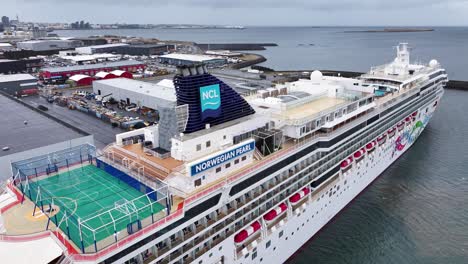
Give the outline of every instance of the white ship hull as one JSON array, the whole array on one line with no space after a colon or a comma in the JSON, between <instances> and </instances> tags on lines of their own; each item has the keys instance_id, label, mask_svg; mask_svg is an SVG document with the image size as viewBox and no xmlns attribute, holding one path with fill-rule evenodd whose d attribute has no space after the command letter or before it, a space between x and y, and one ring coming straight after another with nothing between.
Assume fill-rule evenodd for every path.
<instances>
[{"instance_id":1,"label":"white ship hull","mask_svg":"<svg viewBox=\"0 0 468 264\"><path fill-rule=\"evenodd\" d=\"M374 181L394 162L408 150L419 136L431 118L435 107L429 112L423 115L419 119L424 125L417 130L402 150L395 150L396 140L405 133L411 133L413 126L407 127L402 131L397 133L382 146L377 146L372 155L366 155L359 163L359 167L356 166L345 174L341 173L338 182L334 184L342 187L331 196L326 195L318 201L317 196L310 196L305 204L301 209L299 213L288 210L287 219L282 226L264 238L260 239L246 247L248 251L244 251L245 254L240 253L234 242L234 235L228 238L212 249L193 261L195 263L284 263L338 214L342 210L349 204ZM347 184L343 185L346 179ZM322 192L327 192L325 188Z\"/></svg>"}]
</instances>

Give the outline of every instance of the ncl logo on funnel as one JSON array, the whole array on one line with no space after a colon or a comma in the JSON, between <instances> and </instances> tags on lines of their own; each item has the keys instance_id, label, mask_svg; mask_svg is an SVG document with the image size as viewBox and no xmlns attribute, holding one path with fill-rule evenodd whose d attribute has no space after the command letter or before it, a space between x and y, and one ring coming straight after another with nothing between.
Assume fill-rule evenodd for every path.
<instances>
[{"instance_id":1,"label":"ncl logo on funnel","mask_svg":"<svg viewBox=\"0 0 468 264\"><path fill-rule=\"evenodd\" d=\"M201 104L202 118L204 119L208 117L215 117L219 116L219 109L221 104L220 91L219 84L215 84L213 85L205 86L200 88L200 98Z\"/></svg>"}]
</instances>

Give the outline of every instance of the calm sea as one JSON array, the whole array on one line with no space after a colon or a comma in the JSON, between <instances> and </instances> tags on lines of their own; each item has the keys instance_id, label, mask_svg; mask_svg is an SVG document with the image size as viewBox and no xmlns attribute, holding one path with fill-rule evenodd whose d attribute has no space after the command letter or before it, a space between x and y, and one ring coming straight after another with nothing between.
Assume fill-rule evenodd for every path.
<instances>
[{"instance_id":1,"label":"calm sea","mask_svg":"<svg viewBox=\"0 0 468 264\"><path fill-rule=\"evenodd\" d=\"M416 143L376 181L311 241L304 246L289 262L298 264L321 263L354 263L358 264L373 263L438 263L468 263L468 103L468 92L447 90L438 110L425 130ZM406 33L344 33L345 30L355 30L359 28L248 28L244 30L160 30L58 31L62 36L86 36L94 34L108 34L151 37L176 40L189 40L202 43L257 42L273 42L279 45L261 52L268 60L264 65L278 69L331 69L363 71L374 65L394 59L394 51L391 47L400 42L409 42L414 48L413 59L425 61L435 58L447 68L450 79L468 80L468 28L438 28L432 32Z\"/></svg>"}]
</instances>

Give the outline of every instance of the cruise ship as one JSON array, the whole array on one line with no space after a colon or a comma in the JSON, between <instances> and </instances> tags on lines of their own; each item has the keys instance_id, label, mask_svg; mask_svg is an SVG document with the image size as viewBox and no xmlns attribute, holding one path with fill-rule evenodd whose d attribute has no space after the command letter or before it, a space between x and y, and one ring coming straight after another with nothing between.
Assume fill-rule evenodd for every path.
<instances>
[{"instance_id":1,"label":"cruise ship","mask_svg":"<svg viewBox=\"0 0 468 264\"><path fill-rule=\"evenodd\" d=\"M157 92L141 91L158 99L160 124L116 135L116 142L101 150L87 144L12 163L12 174L0 199L0 240L12 243L11 252L32 254L31 262L48 262L52 257L56 263L193 263L202 264L227 263L284 263L385 170L411 147L427 125L439 104L448 80L446 72L435 59L426 64L410 63L410 50L406 42L396 46L397 56L392 62L376 67L356 78L325 76L316 70L306 78L280 84L243 97L222 81L209 73L204 65L179 67L171 85ZM106 85L96 87L105 94Z\"/></svg>"}]
</instances>

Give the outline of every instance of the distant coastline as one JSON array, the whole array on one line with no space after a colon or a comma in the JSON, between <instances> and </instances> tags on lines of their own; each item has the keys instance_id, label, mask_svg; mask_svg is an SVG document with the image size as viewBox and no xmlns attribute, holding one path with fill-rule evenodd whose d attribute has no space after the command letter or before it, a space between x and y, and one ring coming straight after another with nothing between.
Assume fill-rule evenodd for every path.
<instances>
[{"instance_id":1,"label":"distant coastline","mask_svg":"<svg viewBox=\"0 0 468 264\"><path fill-rule=\"evenodd\" d=\"M373 30L361 30L343 31L346 33L392 33L411 32L424 32L433 31L436 29L430 28L383 28L385 29Z\"/></svg>"},{"instance_id":2,"label":"distant coastline","mask_svg":"<svg viewBox=\"0 0 468 264\"><path fill-rule=\"evenodd\" d=\"M216 25L172 25L168 24L160 25L150 25L128 24L117 24L113 25L103 25L102 27L80 28L54 28L53 31L64 30L110 30L133 29L233 29L242 30L246 28L243 26L235 26L237 25L232 26L226 25L228 26Z\"/></svg>"}]
</instances>

